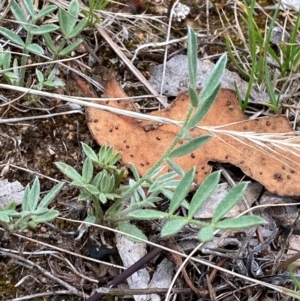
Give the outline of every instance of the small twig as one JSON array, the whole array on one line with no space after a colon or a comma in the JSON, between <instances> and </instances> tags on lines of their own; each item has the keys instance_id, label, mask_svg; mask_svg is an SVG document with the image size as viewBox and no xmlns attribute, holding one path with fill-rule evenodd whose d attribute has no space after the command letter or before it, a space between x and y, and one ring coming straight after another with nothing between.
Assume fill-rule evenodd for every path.
<instances>
[{"instance_id":1,"label":"small twig","mask_svg":"<svg viewBox=\"0 0 300 301\"><path fill-rule=\"evenodd\" d=\"M49 114L47 115L42 115L25 117L13 118L6 118L8 119L2 118L0 120L0 124L4 123L6 124L18 122L22 122L30 120L44 119L48 119L48 118L62 115L75 114L84 114L82 111L78 110L72 110L70 111L62 112Z\"/></svg>"},{"instance_id":2,"label":"small twig","mask_svg":"<svg viewBox=\"0 0 300 301\"><path fill-rule=\"evenodd\" d=\"M99 25L95 25L95 26L98 31L106 41L116 53L123 61L126 65L131 71L142 83L148 90L150 93L154 95L157 99L165 108L169 107L169 105L164 97L160 96L150 83L147 80L140 72L131 62L124 54L119 48L117 44L112 40L104 29Z\"/></svg>"},{"instance_id":3,"label":"small twig","mask_svg":"<svg viewBox=\"0 0 300 301\"><path fill-rule=\"evenodd\" d=\"M141 269L145 267L145 265L163 251L160 247L155 247L147 254L116 277L102 288L107 288L109 289L115 287L126 280L129 277L134 273ZM94 301L101 300L101 298L106 294L97 292L86 301Z\"/></svg>"},{"instance_id":4,"label":"small twig","mask_svg":"<svg viewBox=\"0 0 300 301\"><path fill-rule=\"evenodd\" d=\"M114 296L118 296L133 295L131 296L138 295L142 295L161 294L165 294L168 290L170 288L154 288L136 289L116 288L111 288L108 293L109 294ZM173 288L171 293L180 294L191 294L192 292L193 291L189 288Z\"/></svg>"},{"instance_id":5,"label":"small twig","mask_svg":"<svg viewBox=\"0 0 300 301\"><path fill-rule=\"evenodd\" d=\"M44 297L49 296L70 295L70 291L66 290L61 290L59 291L52 291L46 292L35 294L30 295L17 298L12 299L6 301L19 301L28 300L32 300L36 298Z\"/></svg>"}]
</instances>

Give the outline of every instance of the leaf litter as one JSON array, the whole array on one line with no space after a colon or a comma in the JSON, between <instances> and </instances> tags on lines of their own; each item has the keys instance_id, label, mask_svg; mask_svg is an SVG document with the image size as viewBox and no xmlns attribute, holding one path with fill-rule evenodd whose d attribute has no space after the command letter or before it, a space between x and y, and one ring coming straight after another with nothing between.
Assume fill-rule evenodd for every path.
<instances>
[{"instance_id":1,"label":"leaf litter","mask_svg":"<svg viewBox=\"0 0 300 301\"><path fill-rule=\"evenodd\" d=\"M234 92L227 89L222 89L212 107L203 120L189 133L193 137L210 134L212 138L202 147L190 154L173 160L186 171L196 165L196 183L200 184L213 168L207 163L213 161L217 162L230 163L238 167L247 175L262 184L268 190L281 196L300 196L300 188L298 184L300 179L299 174L300 169L299 162L299 140L285 116L263 117L252 120L245 120ZM122 155L123 164L133 163L137 168L140 174L144 175L149 169L161 156L173 140L178 131L178 125L147 121L102 111L89 107L86 112L89 128L96 141L101 145L106 143L115 147ZM149 115L167 118L178 122L184 120L189 104L189 99L187 93L180 93L170 108L150 113ZM106 97L115 98L123 98L127 96L113 76L106 84L104 91ZM138 111L134 103L130 100L109 101L106 105L116 108L132 111ZM166 167L163 172L168 172Z\"/></svg>"}]
</instances>

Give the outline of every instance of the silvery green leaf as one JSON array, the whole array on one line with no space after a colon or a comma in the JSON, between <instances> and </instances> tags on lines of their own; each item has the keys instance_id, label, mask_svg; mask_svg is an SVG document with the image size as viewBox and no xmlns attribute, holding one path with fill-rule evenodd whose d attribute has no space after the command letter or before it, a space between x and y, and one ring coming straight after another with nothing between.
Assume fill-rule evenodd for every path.
<instances>
[{"instance_id":1,"label":"silvery green leaf","mask_svg":"<svg viewBox=\"0 0 300 301\"><path fill-rule=\"evenodd\" d=\"M214 213L212 220L212 224L216 224L219 220L223 218L225 214L229 212L241 199L247 187L248 183L247 182L243 182L238 184L234 187L230 189L224 198L217 207Z\"/></svg>"},{"instance_id":2,"label":"silvery green leaf","mask_svg":"<svg viewBox=\"0 0 300 301\"><path fill-rule=\"evenodd\" d=\"M197 51L198 53L197 44L197 37L193 29L189 26L188 27L188 64L189 74L190 80L189 78L190 84L190 88L194 90L196 89L196 85L197 67ZM195 105L193 104L194 107L196 107L198 102Z\"/></svg>"},{"instance_id":3,"label":"silvery green leaf","mask_svg":"<svg viewBox=\"0 0 300 301\"><path fill-rule=\"evenodd\" d=\"M75 180L80 181L82 182L82 178L81 176L74 168L67 164L62 162L55 162L56 167L66 176L72 180L75 181Z\"/></svg>"},{"instance_id":4,"label":"silvery green leaf","mask_svg":"<svg viewBox=\"0 0 300 301\"><path fill-rule=\"evenodd\" d=\"M37 177L36 177L31 188L30 190L29 188L28 199L29 197L28 204L29 211L34 211L37 207L38 202L40 195L40 183Z\"/></svg>"},{"instance_id":5,"label":"silvery green leaf","mask_svg":"<svg viewBox=\"0 0 300 301\"><path fill-rule=\"evenodd\" d=\"M140 179L140 177L137 169L134 165L130 163L130 167L129 167L131 171L133 174L135 181L141 180Z\"/></svg>"},{"instance_id":6,"label":"silvery green leaf","mask_svg":"<svg viewBox=\"0 0 300 301\"><path fill-rule=\"evenodd\" d=\"M214 231L213 227L209 226L208 226L201 228L199 232L198 233L198 239L202 242L208 242L213 240L214 232Z\"/></svg>"},{"instance_id":7,"label":"silvery green leaf","mask_svg":"<svg viewBox=\"0 0 300 301\"><path fill-rule=\"evenodd\" d=\"M120 153L116 153L111 157L110 161L110 165L113 165L117 163L120 159L121 158Z\"/></svg>"},{"instance_id":8,"label":"silvery green leaf","mask_svg":"<svg viewBox=\"0 0 300 301\"><path fill-rule=\"evenodd\" d=\"M57 6L53 5L49 5L44 7L35 15L34 16L34 20L39 20L39 19L49 15L57 9Z\"/></svg>"},{"instance_id":9,"label":"silvery green leaf","mask_svg":"<svg viewBox=\"0 0 300 301\"><path fill-rule=\"evenodd\" d=\"M39 205L39 209L41 207L48 207L50 203L51 203L61 190L65 183L61 182L57 184L47 193L47 195L40 201Z\"/></svg>"},{"instance_id":10,"label":"silvery green leaf","mask_svg":"<svg viewBox=\"0 0 300 301\"><path fill-rule=\"evenodd\" d=\"M114 200L120 198L120 195L119 195L115 193L106 193L105 195L107 199L112 200Z\"/></svg>"},{"instance_id":11,"label":"silvery green leaf","mask_svg":"<svg viewBox=\"0 0 300 301\"><path fill-rule=\"evenodd\" d=\"M54 79L56 80L50 81L48 78L47 80L43 82L43 87L47 89L49 89L61 87L65 86L65 84L62 80L58 79Z\"/></svg>"},{"instance_id":12,"label":"silvery green leaf","mask_svg":"<svg viewBox=\"0 0 300 301\"><path fill-rule=\"evenodd\" d=\"M49 209L45 207L38 207L37 209L32 212L32 214L37 215L41 215L49 211Z\"/></svg>"},{"instance_id":13,"label":"silvery green leaf","mask_svg":"<svg viewBox=\"0 0 300 301\"><path fill-rule=\"evenodd\" d=\"M128 214L130 215L127 216L140 220L149 220L160 219L168 217L168 214L164 212L159 211L150 209L138 209L140 210L136 210Z\"/></svg>"},{"instance_id":14,"label":"silvery green leaf","mask_svg":"<svg viewBox=\"0 0 300 301\"><path fill-rule=\"evenodd\" d=\"M266 224L266 221L262 218L258 216L254 215L247 215L249 216L244 216L226 219L222 221L217 222L214 226L218 229L231 230L247 228L264 224Z\"/></svg>"},{"instance_id":15,"label":"silvery green leaf","mask_svg":"<svg viewBox=\"0 0 300 301\"><path fill-rule=\"evenodd\" d=\"M109 176L107 171L105 170L103 170L102 173L103 173L103 177L100 183L100 185L99 190L103 192L107 192L107 188L109 184Z\"/></svg>"},{"instance_id":16,"label":"silvery green leaf","mask_svg":"<svg viewBox=\"0 0 300 301\"><path fill-rule=\"evenodd\" d=\"M93 224L96 223L96 217L91 215L89 216L87 216L84 221L85 222Z\"/></svg>"},{"instance_id":17,"label":"silvery green leaf","mask_svg":"<svg viewBox=\"0 0 300 301\"><path fill-rule=\"evenodd\" d=\"M24 6L25 4L26 9L30 15L31 16L33 16L35 13L34 9L33 2L32 0L23 0Z\"/></svg>"},{"instance_id":18,"label":"silvery green leaf","mask_svg":"<svg viewBox=\"0 0 300 301\"><path fill-rule=\"evenodd\" d=\"M70 34L72 34L72 32L78 20L79 10L79 4L77 0L72 0L69 6L68 12L60 8L59 9L58 15L59 23L61 30L61 31L66 39L69 39Z\"/></svg>"},{"instance_id":19,"label":"silvery green leaf","mask_svg":"<svg viewBox=\"0 0 300 301\"><path fill-rule=\"evenodd\" d=\"M193 168L188 171L180 181L174 192L173 196L170 202L169 211L170 214L173 214L178 208L189 192L191 186L193 182L195 175L195 168Z\"/></svg>"},{"instance_id":20,"label":"silvery green leaf","mask_svg":"<svg viewBox=\"0 0 300 301\"><path fill-rule=\"evenodd\" d=\"M0 211L0 222L8 223L10 222L10 218L8 214L6 214L8 213L4 211Z\"/></svg>"},{"instance_id":21,"label":"silvery green leaf","mask_svg":"<svg viewBox=\"0 0 300 301\"><path fill-rule=\"evenodd\" d=\"M106 158L107 154L107 149L109 148L105 145L107 144L105 144L101 146L99 151L98 154L98 161L99 163L103 163L105 158Z\"/></svg>"},{"instance_id":22,"label":"silvery green leaf","mask_svg":"<svg viewBox=\"0 0 300 301\"><path fill-rule=\"evenodd\" d=\"M23 226L22 224L22 229L26 228L35 229L37 227L37 223L36 223L32 221L28 221L26 227L24 222Z\"/></svg>"},{"instance_id":23,"label":"silvery green leaf","mask_svg":"<svg viewBox=\"0 0 300 301\"><path fill-rule=\"evenodd\" d=\"M198 107L199 103L199 101L197 93L195 89L196 88L191 88L190 86L189 91L189 96L191 103L193 107Z\"/></svg>"},{"instance_id":24,"label":"silvery green leaf","mask_svg":"<svg viewBox=\"0 0 300 301\"><path fill-rule=\"evenodd\" d=\"M5 72L4 74L5 78L9 79L10 81L14 80L18 80L19 78L19 76L12 72Z\"/></svg>"},{"instance_id":25,"label":"silvery green leaf","mask_svg":"<svg viewBox=\"0 0 300 301\"><path fill-rule=\"evenodd\" d=\"M110 174L109 181L107 189L107 193L108 192L114 191L113 190L115 186L115 178L112 174L111 176Z\"/></svg>"},{"instance_id":26,"label":"silvery green leaf","mask_svg":"<svg viewBox=\"0 0 300 301\"><path fill-rule=\"evenodd\" d=\"M220 90L221 86L220 84L214 89L216 90L212 91L210 97L203 101L198 108L191 118L187 125L187 130L193 129L205 116L208 112L212 106Z\"/></svg>"},{"instance_id":27,"label":"silvery green leaf","mask_svg":"<svg viewBox=\"0 0 300 301\"><path fill-rule=\"evenodd\" d=\"M44 54L44 51L42 47L37 44L33 43L30 44L26 46L25 47L26 50L35 54L42 55Z\"/></svg>"},{"instance_id":28,"label":"silvery green leaf","mask_svg":"<svg viewBox=\"0 0 300 301\"><path fill-rule=\"evenodd\" d=\"M39 83L40 82L44 82L44 77L42 72L37 69L36 70L36 75Z\"/></svg>"},{"instance_id":29,"label":"silvery green leaf","mask_svg":"<svg viewBox=\"0 0 300 301\"><path fill-rule=\"evenodd\" d=\"M5 210L6 213L11 217L20 217L21 215L21 213L15 210Z\"/></svg>"},{"instance_id":30,"label":"silvery green leaf","mask_svg":"<svg viewBox=\"0 0 300 301\"><path fill-rule=\"evenodd\" d=\"M166 189L162 188L160 192L168 199L172 199L173 197L174 192L169 190L170 189Z\"/></svg>"},{"instance_id":31,"label":"silvery green leaf","mask_svg":"<svg viewBox=\"0 0 300 301\"><path fill-rule=\"evenodd\" d=\"M184 226L188 224L188 220L183 218L179 218L181 219L173 219L167 222L163 227L161 231L161 236L164 237L168 237L176 235L179 231L181 231Z\"/></svg>"},{"instance_id":32,"label":"silvery green leaf","mask_svg":"<svg viewBox=\"0 0 300 301\"><path fill-rule=\"evenodd\" d=\"M48 34L44 34L43 37L47 46L49 47L52 52L56 54L58 50L55 45L50 35Z\"/></svg>"},{"instance_id":33,"label":"silvery green leaf","mask_svg":"<svg viewBox=\"0 0 300 301\"><path fill-rule=\"evenodd\" d=\"M93 162L98 162L98 158L96 154L92 148L86 144L82 142L81 144L84 152L89 159Z\"/></svg>"},{"instance_id":34,"label":"silvery green leaf","mask_svg":"<svg viewBox=\"0 0 300 301\"><path fill-rule=\"evenodd\" d=\"M169 181L177 176L176 172L172 171L174 172L169 172L161 176L160 176L156 179L155 180L149 188L149 192L152 192L159 189L161 185L165 182Z\"/></svg>"},{"instance_id":35,"label":"silvery green leaf","mask_svg":"<svg viewBox=\"0 0 300 301\"><path fill-rule=\"evenodd\" d=\"M90 199L91 197L90 193L86 192L81 192L78 197L78 201L85 201Z\"/></svg>"},{"instance_id":36,"label":"silvery green leaf","mask_svg":"<svg viewBox=\"0 0 300 301\"><path fill-rule=\"evenodd\" d=\"M147 241L148 240L145 234L138 228L134 225L129 223L122 223L118 224L118 229L123 232L131 235L135 237L135 238L127 236L128 239L133 241L136 242L141 242L138 238L142 239Z\"/></svg>"},{"instance_id":37,"label":"silvery green leaf","mask_svg":"<svg viewBox=\"0 0 300 301\"><path fill-rule=\"evenodd\" d=\"M88 185L85 185L85 189L90 193L94 195L98 195L100 192L96 187L90 184L86 184Z\"/></svg>"},{"instance_id":38,"label":"silvery green leaf","mask_svg":"<svg viewBox=\"0 0 300 301\"><path fill-rule=\"evenodd\" d=\"M161 188L170 189L174 189L179 185L177 184L181 181L179 180L173 180L162 184L161 187Z\"/></svg>"},{"instance_id":39,"label":"silvery green leaf","mask_svg":"<svg viewBox=\"0 0 300 301\"><path fill-rule=\"evenodd\" d=\"M10 210L15 211L16 210L16 206L17 206L15 201L10 201L12 202L9 202L6 206L5 210Z\"/></svg>"},{"instance_id":40,"label":"silvery green leaf","mask_svg":"<svg viewBox=\"0 0 300 301\"><path fill-rule=\"evenodd\" d=\"M225 70L227 61L227 55L225 52L219 59L210 75L205 84L198 97L200 101L200 103L206 102L215 92L217 88L220 84L221 79Z\"/></svg>"},{"instance_id":41,"label":"silvery green leaf","mask_svg":"<svg viewBox=\"0 0 300 301\"><path fill-rule=\"evenodd\" d=\"M99 172L94 178L91 183L92 185L96 187L100 187L100 184L103 177L103 173L101 172Z\"/></svg>"},{"instance_id":42,"label":"silvery green leaf","mask_svg":"<svg viewBox=\"0 0 300 301\"><path fill-rule=\"evenodd\" d=\"M103 163L104 161L105 165L108 165L110 162L111 157L113 156L114 148L112 147L106 147L105 154L103 158Z\"/></svg>"},{"instance_id":43,"label":"silvery green leaf","mask_svg":"<svg viewBox=\"0 0 300 301\"><path fill-rule=\"evenodd\" d=\"M32 29L30 32L32 35L42 35L48 33L50 33L60 28L57 25L53 24L44 24Z\"/></svg>"},{"instance_id":44,"label":"silvery green leaf","mask_svg":"<svg viewBox=\"0 0 300 301\"><path fill-rule=\"evenodd\" d=\"M217 171L212 173L207 177L206 177L200 186L196 191L190 203L188 215L189 218L193 218L195 214L203 204L205 201L211 194L215 189L218 183L219 183L221 171Z\"/></svg>"},{"instance_id":45,"label":"silvery green leaf","mask_svg":"<svg viewBox=\"0 0 300 301\"><path fill-rule=\"evenodd\" d=\"M37 223L41 223L50 221L54 220L58 215L59 217L59 211L50 209L52 210L47 210L49 211L41 215L34 216L32 219L33 222Z\"/></svg>"},{"instance_id":46,"label":"silvery green leaf","mask_svg":"<svg viewBox=\"0 0 300 301\"><path fill-rule=\"evenodd\" d=\"M23 219L27 217L30 217L32 213L32 211L25 210L27 211L23 210L19 213L21 214L21 218L23 218Z\"/></svg>"},{"instance_id":47,"label":"silvery green leaf","mask_svg":"<svg viewBox=\"0 0 300 301\"><path fill-rule=\"evenodd\" d=\"M173 150L169 156L169 158L174 158L178 157L183 156L192 152L197 149L201 146L206 142L211 139L211 136L205 135L207 136L202 136L194 138L191 140L183 144L174 150Z\"/></svg>"},{"instance_id":48,"label":"silvery green leaf","mask_svg":"<svg viewBox=\"0 0 300 301\"><path fill-rule=\"evenodd\" d=\"M5 52L0 53L0 66L4 66L3 67L2 69L4 69L4 70L0 70L6 74L11 72L5 72L5 68L6 69L9 69L10 68L11 60L11 55L10 48L7 48L9 49ZM2 50L3 52L3 49Z\"/></svg>"},{"instance_id":49,"label":"silvery green leaf","mask_svg":"<svg viewBox=\"0 0 300 301\"><path fill-rule=\"evenodd\" d=\"M150 180L154 179L157 175L159 175L164 168L164 166L159 166L153 170L148 176L149 181Z\"/></svg>"},{"instance_id":50,"label":"silvery green leaf","mask_svg":"<svg viewBox=\"0 0 300 301\"><path fill-rule=\"evenodd\" d=\"M28 228L28 220L26 220L19 222L18 220L18 225L17 225L19 229L23 230L24 229ZM37 226L34 222L31 222L31 226L33 226L33 228ZM15 226L16 228L16 225Z\"/></svg>"},{"instance_id":51,"label":"silvery green leaf","mask_svg":"<svg viewBox=\"0 0 300 301\"><path fill-rule=\"evenodd\" d=\"M94 171L92 162L90 158L88 157L87 157L84 162L82 170L82 181L87 184L90 182L93 176L93 171Z\"/></svg>"},{"instance_id":52,"label":"silvery green leaf","mask_svg":"<svg viewBox=\"0 0 300 301\"><path fill-rule=\"evenodd\" d=\"M139 202L141 203L136 204L136 207L132 209L141 209L147 207L151 207L156 208L155 203L161 201L161 199L162 198L158 197L149 196L146 200Z\"/></svg>"},{"instance_id":53,"label":"silvery green leaf","mask_svg":"<svg viewBox=\"0 0 300 301\"><path fill-rule=\"evenodd\" d=\"M133 191L132 196L132 203L137 203L146 198L146 196L142 188L140 187L138 187Z\"/></svg>"},{"instance_id":54,"label":"silvery green leaf","mask_svg":"<svg viewBox=\"0 0 300 301\"><path fill-rule=\"evenodd\" d=\"M66 47L62 49L59 53L60 56L64 56L63 57L68 55L82 44L83 40L82 39L78 39Z\"/></svg>"},{"instance_id":55,"label":"silvery green leaf","mask_svg":"<svg viewBox=\"0 0 300 301\"><path fill-rule=\"evenodd\" d=\"M85 188L87 184L84 183L80 180L75 180L71 182L71 186L72 185L79 188Z\"/></svg>"},{"instance_id":56,"label":"silvery green leaf","mask_svg":"<svg viewBox=\"0 0 300 301\"><path fill-rule=\"evenodd\" d=\"M182 176L184 176L185 173L183 169L177 164L171 160L169 159L164 160L166 161L166 162L172 169L173 170L179 175Z\"/></svg>"},{"instance_id":57,"label":"silvery green leaf","mask_svg":"<svg viewBox=\"0 0 300 301\"><path fill-rule=\"evenodd\" d=\"M56 68L53 68L49 75L48 76L47 80L52 82L55 78L56 72Z\"/></svg>"},{"instance_id":58,"label":"silvery green leaf","mask_svg":"<svg viewBox=\"0 0 300 301\"><path fill-rule=\"evenodd\" d=\"M100 193L98 197L101 202L101 203L106 204L107 203L107 199L106 194L102 193Z\"/></svg>"},{"instance_id":59,"label":"silvery green leaf","mask_svg":"<svg viewBox=\"0 0 300 301\"><path fill-rule=\"evenodd\" d=\"M12 3L11 8L10 8L15 18L21 25L26 30L28 30L28 23L26 15L24 11L16 1L14 0Z\"/></svg>"},{"instance_id":60,"label":"silvery green leaf","mask_svg":"<svg viewBox=\"0 0 300 301\"><path fill-rule=\"evenodd\" d=\"M23 41L17 34L6 28L2 27L0 27L0 34L2 35L9 40L18 45L24 48L25 47L25 43Z\"/></svg>"},{"instance_id":61,"label":"silvery green leaf","mask_svg":"<svg viewBox=\"0 0 300 301\"><path fill-rule=\"evenodd\" d=\"M72 39L78 36L85 28L87 26L88 20L87 18L82 18L84 19L80 20L73 30L71 34L69 35L69 39Z\"/></svg>"}]
</instances>

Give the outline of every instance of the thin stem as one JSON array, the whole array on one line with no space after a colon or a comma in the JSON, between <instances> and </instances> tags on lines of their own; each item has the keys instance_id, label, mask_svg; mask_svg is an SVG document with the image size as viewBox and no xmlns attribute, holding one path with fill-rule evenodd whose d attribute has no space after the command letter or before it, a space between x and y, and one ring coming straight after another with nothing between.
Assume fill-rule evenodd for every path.
<instances>
[{"instance_id":1,"label":"thin stem","mask_svg":"<svg viewBox=\"0 0 300 301\"><path fill-rule=\"evenodd\" d=\"M179 141L182 137L184 132L186 131L186 127L190 119L193 109L191 105L186 116L186 117L183 125L173 141L169 147L161 157L148 171L144 176L140 179L129 189L125 191L121 198L117 201L107 210L106 214L109 220L110 219L111 219L115 221L120 221L115 216L111 216L111 218L109 218L111 212L113 214L121 204L125 198L129 196L148 179L148 176L157 168L161 165L164 160L168 158L170 154L174 149Z\"/></svg>"},{"instance_id":2,"label":"thin stem","mask_svg":"<svg viewBox=\"0 0 300 301\"><path fill-rule=\"evenodd\" d=\"M22 57L21 61L21 65L22 67L26 65L27 61L27 56L29 53L29 52L26 48L32 41L33 36L30 31L29 29L27 32L26 42L25 40L25 46L23 50L24 51L24 55ZM25 74L26 70L25 68L21 68L20 71L20 75L19 86L23 87L24 85ZM25 28L24 29L25 31Z\"/></svg>"},{"instance_id":3,"label":"thin stem","mask_svg":"<svg viewBox=\"0 0 300 301\"><path fill-rule=\"evenodd\" d=\"M95 208L95 215L97 219L97 221L102 221L103 219L103 212L99 203L99 200L97 198L93 197L93 201Z\"/></svg>"}]
</instances>

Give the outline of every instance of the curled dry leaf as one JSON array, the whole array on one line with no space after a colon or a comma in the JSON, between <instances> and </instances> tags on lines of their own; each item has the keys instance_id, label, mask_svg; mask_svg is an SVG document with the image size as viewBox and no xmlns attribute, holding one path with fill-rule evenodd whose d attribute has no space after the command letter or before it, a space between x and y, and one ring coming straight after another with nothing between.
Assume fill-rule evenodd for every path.
<instances>
[{"instance_id":1,"label":"curled dry leaf","mask_svg":"<svg viewBox=\"0 0 300 301\"><path fill-rule=\"evenodd\" d=\"M212 107L198 127L190 132L191 137L209 134L213 136L204 146L190 154L173 160L186 171L195 165L197 171L196 180L199 185L211 171L211 167L208 162L213 161L230 163L241 168L244 173L262 184L271 192L281 195L300 196L300 178L299 174L300 168L300 153L295 134L292 130L288 121L284 116L266 117L250 120L245 120L234 92L230 90L222 89ZM122 153L122 159L125 164L134 163L140 174L144 175L149 169L160 157L169 146L178 132L178 126L170 124L162 124L114 114L88 107L87 112L88 127L96 140L101 145L105 143L113 146ZM189 106L189 101L187 93L181 93L170 108L156 112L150 113L152 115L169 118L178 121L183 121ZM118 98L126 97L125 93L113 77L108 82L105 88L105 97ZM131 100L121 100L119 101L111 101L106 105L128 110L136 110ZM289 133L290 140L285 139L285 142L293 143L297 147L286 146L279 142L286 138L284 133ZM278 136L282 133L282 137Z\"/></svg>"}]
</instances>

